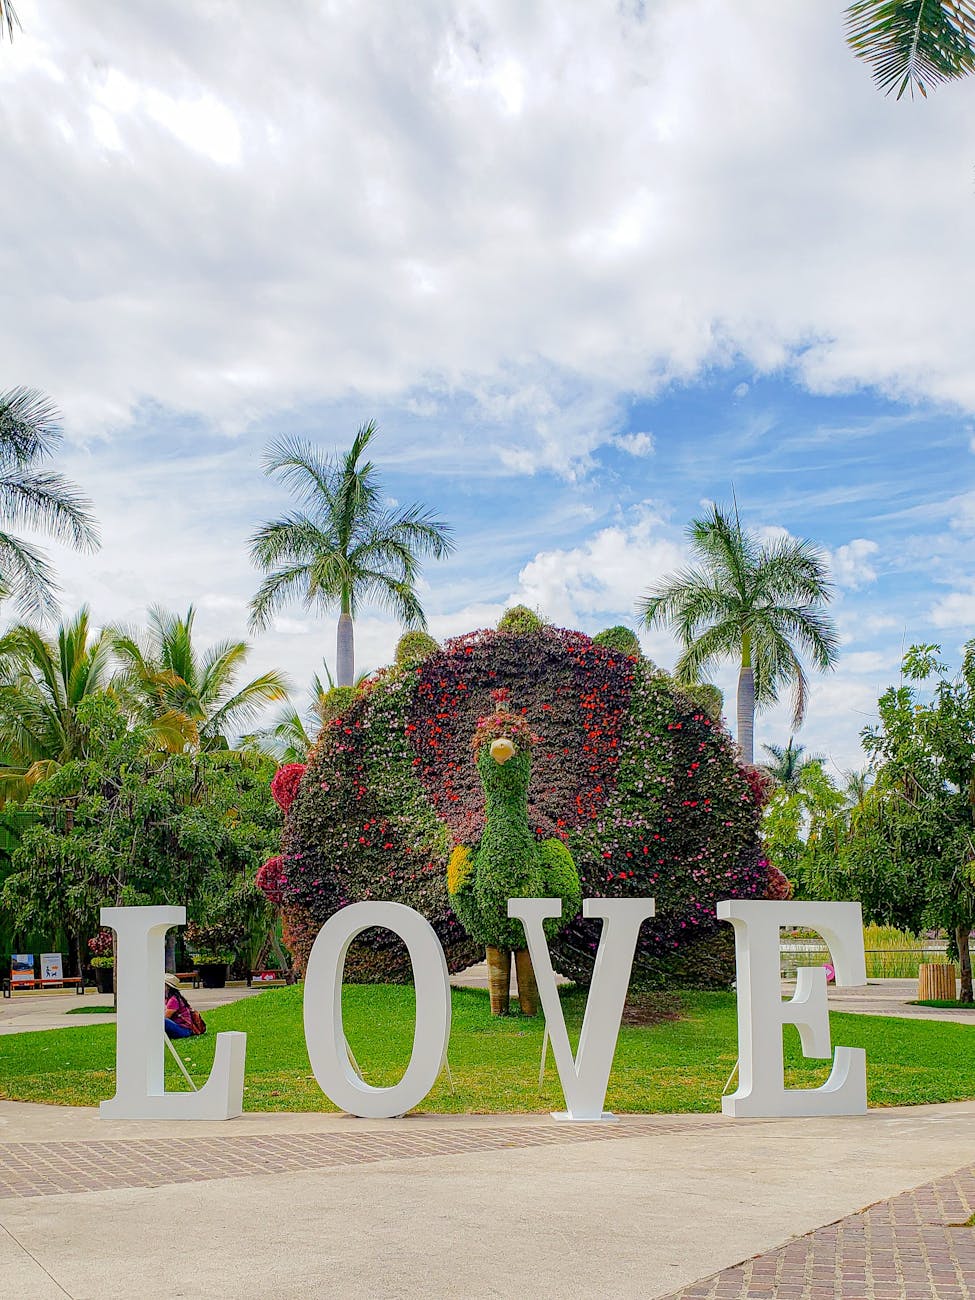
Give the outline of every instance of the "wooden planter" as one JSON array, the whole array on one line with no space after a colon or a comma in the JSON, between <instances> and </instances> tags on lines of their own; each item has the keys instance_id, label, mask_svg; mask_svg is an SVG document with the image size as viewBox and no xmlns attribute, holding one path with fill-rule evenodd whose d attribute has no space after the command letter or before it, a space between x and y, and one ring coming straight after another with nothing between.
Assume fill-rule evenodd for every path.
<instances>
[{"instance_id":1,"label":"wooden planter","mask_svg":"<svg viewBox=\"0 0 975 1300\"><path fill-rule=\"evenodd\" d=\"M928 963L919 966L918 1001L955 1001L957 997L957 971L954 964Z\"/></svg>"}]
</instances>

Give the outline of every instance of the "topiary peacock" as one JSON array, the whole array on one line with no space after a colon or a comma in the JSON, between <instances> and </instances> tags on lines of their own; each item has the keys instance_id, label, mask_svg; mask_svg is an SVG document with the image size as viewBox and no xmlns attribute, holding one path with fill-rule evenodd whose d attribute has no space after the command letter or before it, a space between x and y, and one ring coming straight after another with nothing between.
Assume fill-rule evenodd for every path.
<instances>
[{"instance_id":1,"label":"topiary peacock","mask_svg":"<svg viewBox=\"0 0 975 1300\"><path fill-rule=\"evenodd\" d=\"M491 692L497 706L493 714L479 719L471 746L485 796L485 826L479 841L474 847L459 845L454 849L447 868L447 889L454 911L470 935L486 946L492 1014L503 1015L508 1011L511 959L514 953L522 1012L532 1015L537 1011L537 989L521 922L507 917L509 897L546 897L562 899L562 916L544 922L550 937L580 912L581 886L573 858L564 843L556 838L538 841L528 822L528 793L531 769L531 747L536 739L524 718L507 708L508 691Z\"/></svg>"}]
</instances>

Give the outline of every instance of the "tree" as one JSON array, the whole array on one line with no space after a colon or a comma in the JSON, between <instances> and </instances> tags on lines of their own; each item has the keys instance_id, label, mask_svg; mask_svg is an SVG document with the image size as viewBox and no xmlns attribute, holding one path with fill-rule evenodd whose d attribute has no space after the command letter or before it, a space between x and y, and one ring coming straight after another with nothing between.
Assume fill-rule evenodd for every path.
<instances>
[{"instance_id":1,"label":"tree","mask_svg":"<svg viewBox=\"0 0 975 1300\"><path fill-rule=\"evenodd\" d=\"M247 642L221 641L201 654L193 644L194 607L183 618L154 605L149 611L149 628L142 636L124 629L112 629L112 646L123 667L116 685L137 719L143 723L161 725L173 738L165 747L171 749L227 749L229 737L253 719L266 703L287 699L287 682L277 671L268 671L238 688L237 679L251 649Z\"/></svg>"},{"instance_id":2,"label":"tree","mask_svg":"<svg viewBox=\"0 0 975 1300\"><path fill-rule=\"evenodd\" d=\"M375 465L359 462L377 431L374 421L359 428L351 448L344 456L325 460L313 446L292 438L273 443L265 458L265 473L277 476L298 498L299 509L262 526L250 539L252 561L266 575L251 604L252 628L265 628L276 610L298 598L306 608L340 609L337 637L337 682L340 687L354 685L354 617L368 600L393 613L405 626L426 628L426 619L415 591L422 557L444 558L453 551L450 528L417 503L398 511L386 507Z\"/></svg>"},{"instance_id":3,"label":"tree","mask_svg":"<svg viewBox=\"0 0 975 1300\"><path fill-rule=\"evenodd\" d=\"M23 800L34 783L50 775L57 766L85 754L87 733L78 713L85 700L104 690L108 680L111 657L111 641L104 632L92 637L88 607L83 607L73 619L60 625L55 642L48 639L40 630L28 624L17 625L0 638L0 660L6 664L6 676L0 684L0 797Z\"/></svg>"},{"instance_id":4,"label":"tree","mask_svg":"<svg viewBox=\"0 0 975 1300\"><path fill-rule=\"evenodd\" d=\"M281 764L306 762L325 717L326 700L334 685L327 663L323 662L327 687L318 674L314 674L307 693L305 711L301 712L290 703L284 706L272 719L269 726L258 731L250 738L261 752L273 757Z\"/></svg>"},{"instance_id":5,"label":"tree","mask_svg":"<svg viewBox=\"0 0 975 1300\"><path fill-rule=\"evenodd\" d=\"M791 736L786 747L768 743L762 746L771 761L759 765L779 785L783 786L792 794L798 790L802 773L813 763L821 764L823 760L821 755L810 755L804 758L805 746L794 743L795 738Z\"/></svg>"},{"instance_id":6,"label":"tree","mask_svg":"<svg viewBox=\"0 0 975 1300\"><path fill-rule=\"evenodd\" d=\"M896 90L898 100L909 89L913 98L915 88L926 98L928 88L965 75L975 70L975 4L970 0L855 0L846 11L847 41L856 56L871 66L876 85L888 94Z\"/></svg>"},{"instance_id":7,"label":"tree","mask_svg":"<svg viewBox=\"0 0 975 1300\"><path fill-rule=\"evenodd\" d=\"M684 646L674 671L676 681L691 683L720 659L733 655L740 663L737 698L738 741L746 763L753 763L754 711L772 705L784 684L793 687L793 727L801 725L807 707L808 681L798 650L807 653L819 669L826 670L835 665L838 642L834 626L822 608L832 592L823 555L812 543L787 537L763 542L741 526L736 508L732 517L714 505L705 517L693 520L687 529L693 555L701 567L684 569L652 589L638 605L646 628L663 625L675 630Z\"/></svg>"},{"instance_id":8,"label":"tree","mask_svg":"<svg viewBox=\"0 0 975 1300\"><path fill-rule=\"evenodd\" d=\"M56 610L56 584L52 568L41 550L8 530L23 527L45 531L51 537L85 551L97 550L99 541L90 503L66 477L37 467L52 455L61 439L59 414L51 401L34 389L17 388L0 393L0 595L12 597L23 616L48 615Z\"/></svg>"},{"instance_id":9,"label":"tree","mask_svg":"<svg viewBox=\"0 0 975 1300\"><path fill-rule=\"evenodd\" d=\"M242 943L250 928L262 939L270 914L254 882L255 873L280 835L280 816L269 792L272 762L250 755L246 761L231 761L226 753L160 754L146 729L130 725L117 699L105 693L90 696L79 708L80 723L91 739L88 756L71 759L34 784L24 810L33 820L23 832L0 898L18 928L34 927L50 933L67 927L76 950L98 929L101 905L181 904L187 907L188 920L202 926L222 927L233 943Z\"/></svg>"}]
</instances>

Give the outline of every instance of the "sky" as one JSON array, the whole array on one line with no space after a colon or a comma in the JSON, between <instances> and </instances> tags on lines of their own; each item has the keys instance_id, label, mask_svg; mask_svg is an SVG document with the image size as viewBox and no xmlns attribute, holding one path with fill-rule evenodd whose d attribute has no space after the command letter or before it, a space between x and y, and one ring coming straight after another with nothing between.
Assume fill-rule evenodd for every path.
<instances>
[{"instance_id":1,"label":"sky","mask_svg":"<svg viewBox=\"0 0 975 1300\"><path fill-rule=\"evenodd\" d=\"M814 540L828 556L842 651L835 672L815 679L799 742L843 772L863 765L859 741L908 644L939 642L952 665L975 628L975 259L975 79L944 86L926 100L884 98L843 43L843 4L821 0L415 0L291 0L287 3L16 0L23 30L0 45L0 169L4 192L0 263L0 387L38 386L62 409L65 441L58 465L92 497L104 540L95 557L52 546L67 613L88 602L96 623L139 623L153 602L177 611L195 605L200 642L247 635L248 603L260 579L247 560L249 534L290 505L282 488L262 473L262 453L274 438L294 433L332 453L371 418L381 427L374 454L391 502L422 501L455 528L456 555L425 570L420 595L437 638L493 624L516 601L588 633L635 620L639 596L687 561L686 523L712 502L736 502L749 528ZM297 606L253 640L250 669L283 668L301 696L324 655L334 669L335 616ZM374 609L357 621L357 669L389 663L400 629ZM784 703L759 718L755 742L787 743L790 712ZM670 668L678 649L666 631L641 632L645 653ZM735 667L716 671L734 728Z\"/></svg>"}]
</instances>

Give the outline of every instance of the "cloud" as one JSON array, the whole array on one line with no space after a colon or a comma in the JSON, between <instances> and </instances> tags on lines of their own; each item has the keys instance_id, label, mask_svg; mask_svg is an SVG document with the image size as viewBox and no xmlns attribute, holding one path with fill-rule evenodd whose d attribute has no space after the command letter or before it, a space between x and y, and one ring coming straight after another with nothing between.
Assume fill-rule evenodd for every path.
<instances>
[{"instance_id":1,"label":"cloud","mask_svg":"<svg viewBox=\"0 0 975 1300\"><path fill-rule=\"evenodd\" d=\"M975 584L968 588L970 589L951 592L937 600L929 611L928 617L934 626L940 628L951 628L962 627L975 628Z\"/></svg>"},{"instance_id":2,"label":"cloud","mask_svg":"<svg viewBox=\"0 0 975 1300\"><path fill-rule=\"evenodd\" d=\"M828 557L834 581L840 587L856 590L877 580L877 573L870 559L879 552L879 545L870 539L856 538L832 551Z\"/></svg>"},{"instance_id":3,"label":"cloud","mask_svg":"<svg viewBox=\"0 0 975 1300\"><path fill-rule=\"evenodd\" d=\"M654 452L654 442L653 435L647 432L637 432L630 434L617 435L611 439L612 444L621 450L635 457L646 457Z\"/></svg>"},{"instance_id":4,"label":"cloud","mask_svg":"<svg viewBox=\"0 0 975 1300\"><path fill-rule=\"evenodd\" d=\"M541 551L520 570L518 588L512 595L512 600L539 608L546 617L557 623L599 630L600 619L612 616L613 623L621 619L635 626L637 600L653 584L680 566L686 555L670 529L651 505L644 503L619 524L601 529L577 547Z\"/></svg>"},{"instance_id":5,"label":"cloud","mask_svg":"<svg viewBox=\"0 0 975 1300\"><path fill-rule=\"evenodd\" d=\"M135 0L103 22L69 0L21 3L24 28L0 64L5 120L0 159L10 194L0 261L9 299L31 305L4 334L5 371L58 397L73 437L120 436L143 402L160 402L232 434L265 417L347 399L424 402L425 393L470 393L508 473L585 473L594 449L626 434L618 394L649 395L731 361L764 372L786 368L818 392L873 385L890 394L975 406L971 353L975 266L953 257L959 216L968 203L973 100L960 87L898 114L842 46L836 10L818 0L716 6L708 0L664 0L654 5L483 2L475 7L320 4L185 6L175 9ZM903 307L900 270L909 263L919 283L953 285Z\"/></svg>"}]
</instances>

